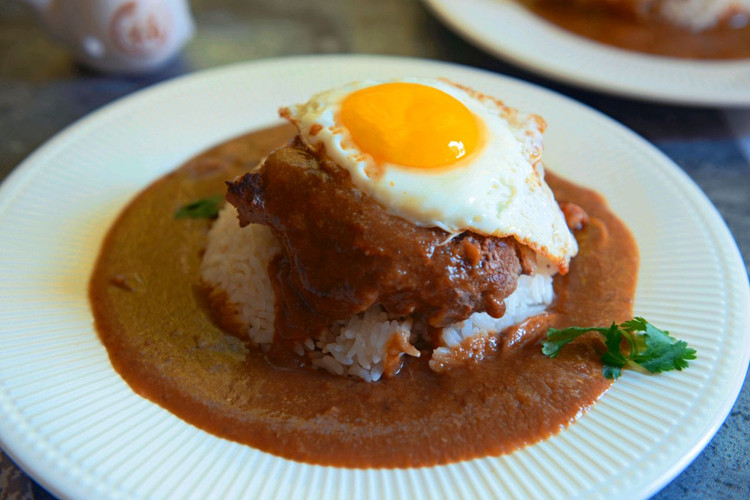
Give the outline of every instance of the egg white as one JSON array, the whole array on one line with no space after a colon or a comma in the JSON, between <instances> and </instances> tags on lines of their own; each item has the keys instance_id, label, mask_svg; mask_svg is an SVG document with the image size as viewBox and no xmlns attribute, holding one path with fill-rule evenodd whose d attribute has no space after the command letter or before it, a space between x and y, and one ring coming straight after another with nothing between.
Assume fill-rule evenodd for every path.
<instances>
[{"instance_id":1,"label":"egg white","mask_svg":"<svg viewBox=\"0 0 750 500\"><path fill-rule=\"evenodd\" d=\"M315 95L307 103L282 109L280 113L297 126L302 141L312 149L323 147L328 158L349 172L356 187L374 198L391 213L421 226L441 228L452 235L468 230L481 234L503 237L512 236L538 253L554 262L563 273L567 270L569 261L577 252L577 244L550 189L544 181L544 172L541 161L543 120L536 115L524 115L481 93L441 80L409 79L397 81L425 85L441 90L463 103L481 124L482 136L477 149L452 165L431 169L424 169L389 163L378 163L368 154L358 149L349 132L339 119L342 101L352 92L371 86L389 82L361 81Z\"/></svg>"}]
</instances>

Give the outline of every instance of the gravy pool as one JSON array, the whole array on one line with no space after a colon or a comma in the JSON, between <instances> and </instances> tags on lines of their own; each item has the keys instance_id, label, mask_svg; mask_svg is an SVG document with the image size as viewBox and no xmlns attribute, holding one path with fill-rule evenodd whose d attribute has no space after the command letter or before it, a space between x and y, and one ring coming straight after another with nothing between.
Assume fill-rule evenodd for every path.
<instances>
[{"instance_id":1,"label":"gravy pool","mask_svg":"<svg viewBox=\"0 0 750 500\"><path fill-rule=\"evenodd\" d=\"M600 196L548 172L547 180L559 201L575 201L587 211L591 221L576 235L581 250L567 275L554 279L558 300L548 315L537 317L501 336L496 354L480 363L436 374L427 367L427 352L419 359L409 359L397 377L370 384L304 368L276 368L263 353L219 325L206 302L198 268L210 221L203 219L174 219L178 207L225 190L224 181L247 171L273 148L286 142L294 132L287 126L255 132L227 142L205 152L142 191L121 214L106 237L90 282L90 299L97 329L114 367L135 392L209 433L293 460L342 467L406 467L435 465L509 452L556 434L592 405L612 383L603 377L600 357L603 346L597 337L584 337L566 347L556 359L545 358L540 349L547 327L606 325L631 319L638 264L637 246L628 229L611 213Z\"/></svg>"}]
</instances>

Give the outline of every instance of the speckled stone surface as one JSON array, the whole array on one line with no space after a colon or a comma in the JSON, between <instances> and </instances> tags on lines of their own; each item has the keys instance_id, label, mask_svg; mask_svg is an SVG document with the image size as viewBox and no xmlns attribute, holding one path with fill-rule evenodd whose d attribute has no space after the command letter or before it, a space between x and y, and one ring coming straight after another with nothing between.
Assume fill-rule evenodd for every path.
<instances>
[{"instance_id":1,"label":"speckled stone surface","mask_svg":"<svg viewBox=\"0 0 750 500\"><path fill-rule=\"evenodd\" d=\"M276 56L326 53L372 53L432 58L476 66L543 85L592 106L636 131L668 155L698 184L716 206L735 237L747 267L750 257L750 109L721 109L681 107L646 103L587 92L541 78L494 58L469 45L445 28L416 0L251 0L195 0L191 3L198 31L181 56L153 75L136 78L102 75L77 66L66 52L45 37L29 7L20 0L2 0L0 8L0 181L37 147L80 117L118 98L155 83L190 72L235 62ZM661 500L704 498L750 498L750 388L747 382L723 426L695 461L653 498ZM54 498L15 466L7 456L0 452L0 499L45 499Z\"/></svg>"}]
</instances>

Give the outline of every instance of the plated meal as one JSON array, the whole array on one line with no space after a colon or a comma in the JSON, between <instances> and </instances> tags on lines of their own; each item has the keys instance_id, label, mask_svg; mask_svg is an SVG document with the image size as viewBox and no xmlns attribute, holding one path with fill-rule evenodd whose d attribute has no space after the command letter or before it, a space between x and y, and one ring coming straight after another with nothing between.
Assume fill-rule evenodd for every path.
<instances>
[{"instance_id":1,"label":"plated meal","mask_svg":"<svg viewBox=\"0 0 750 500\"><path fill-rule=\"evenodd\" d=\"M280 114L294 126L261 130L226 142L194 158L141 193L125 210L108 234L91 281L90 297L98 331L116 370L138 392L191 423L213 433L290 459L346 467L414 467L506 453L559 432L595 403L630 359L655 372L685 368L696 352L641 319L631 321L639 254L632 235L598 194L544 171L542 135L547 125L539 115L521 113L496 98L446 80L403 78L389 81L361 81L316 94L306 103L282 108Z\"/></svg>"},{"instance_id":2,"label":"plated meal","mask_svg":"<svg viewBox=\"0 0 750 500\"><path fill-rule=\"evenodd\" d=\"M700 59L733 59L750 58L750 1L746 0L520 0L535 13L547 20L567 30L593 40L625 49L663 56Z\"/></svg>"},{"instance_id":3,"label":"plated meal","mask_svg":"<svg viewBox=\"0 0 750 500\"><path fill-rule=\"evenodd\" d=\"M735 244L714 208L684 173L652 146L609 118L557 94L489 72L436 62L379 57L331 56L271 60L218 69L167 82L110 105L66 130L29 158L0 187L0 278L0 330L6 355L0 358L0 444L18 465L58 497L289 498L459 496L519 498L594 498L619 495L645 499L669 481L696 456L727 415L739 391L748 362L748 289L745 270ZM641 255L633 311L690 344L699 354L687 370L651 375L640 369L625 369L614 384L601 374L607 364L595 357L591 374L610 388L572 425L536 443L505 454L473 459L445 458L447 465L405 468L361 468L322 466L285 458L206 432L136 393L116 371L94 325L87 284L108 231L139 192L161 184L178 165L187 165L173 176L196 180L196 191L162 192L145 218L168 229L158 239L178 246L178 253L154 254L149 275L170 276L175 265L194 271L190 283L201 282L199 287L162 284L165 291L184 290L180 304L189 304L196 315L179 323L181 306L156 313L161 324L178 323L169 338L177 348L172 365L203 359L195 375L231 378L253 367L240 364L249 352L263 351L236 332L237 323L220 324L213 312L226 302L212 302L201 277L201 250L218 220L175 216L203 211L216 194L220 202L235 174L220 176L221 166L233 162L237 177L247 175L263 158L295 137L297 128L278 119L278 109L309 101L313 95L356 81L404 79L405 75L432 80L444 76L500 99L523 114L543 116L545 180L557 196L565 182L603 194L609 208L631 231ZM279 356L272 373L297 380L321 379L317 391L345 385L371 394L392 383L408 386L411 372L442 380L482 368L483 361L438 372L429 369L430 346L417 342L420 358L404 353L400 373L368 383L355 375L340 376L309 364L292 370L279 370ZM578 333L564 329L546 341L550 355L561 345L556 359L541 352L542 362L566 363L580 354L579 342L606 346L606 332L585 333L603 340L570 340ZM122 297L138 294L144 283L122 276L115 280ZM124 242L137 255L154 242L137 236ZM552 278L572 277L586 246L580 245L567 274ZM186 325L202 321L204 337L190 337ZM646 325L616 325L623 336ZM237 371L217 369L236 361ZM176 374L188 379L190 368ZM174 235L193 235L178 242ZM632 181L623 191L622 178ZM237 395L249 388L236 385ZM329 411L320 421L336 417Z\"/></svg>"},{"instance_id":4,"label":"plated meal","mask_svg":"<svg viewBox=\"0 0 750 500\"><path fill-rule=\"evenodd\" d=\"M747 24L747 3L730 0L701 1L637 0L612 1L606 0L424 0L425 4L449 27L469 41L490 54L551 79L600 92L659 102L694 105L750 106L750 56L747 51L750 28Z\"/></svg>"}]
</instances>

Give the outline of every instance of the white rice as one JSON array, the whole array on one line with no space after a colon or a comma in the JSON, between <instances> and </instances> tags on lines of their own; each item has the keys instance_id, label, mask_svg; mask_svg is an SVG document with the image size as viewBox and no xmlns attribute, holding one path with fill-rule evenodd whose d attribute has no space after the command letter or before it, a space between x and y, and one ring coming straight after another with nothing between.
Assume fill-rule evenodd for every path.
<instances>
[{"instance_id":1,"label":"white rice","mask_svg":"<svg viewBox=\"0 0 750 500\"><path fill-rule=\"evenodd\" d=\"M281 248L268 227L255 224L240 229L235 208L228 204L223 208L209 233L207 245L201 266L203 280L218 294L223 293L236 322L241 324L250 341L262 346L270 344L274 336L274 293L267 271L268 264ZM309 338L297 349L300 354L307 352L314 365L335 374L357 377L367 381L374 381L397 374L403 355L419 356L410 320L402 321L389 320L386 313L378 306L354 317L347 322L338 322L317 338ZM479 338L487 338L527 318L544 312L554 299L551 270L538 271L533 277L524 275L519 278L516 291L505 299L506 314L497 320L485 313L475 313L464 321L445 328L440 336L442 345L436 347L433 355L443 360L450 359L454 352L460 353L463 346Z\"/></svg>"},{"instance_id":2,"label":"white rice","mask_svg":"<svg viewBox=\"0 0 750 500\"><path fill-rule=\"evenodd\" d=\"M407 321L401 322L393 320L389 321L386 313L380 308L372 308L346 322L333 326L328 336L315 342L313 347L309 345L314 365L335 374L359 377L367 381L377 381L386 371L386 365L393 364L400 368L400 358L405 354L419 357L420 353L411 345L411 323Z\"/></svg>"},{"instance_id":3,"label":"white rice","mask_svg":"<svg viewBox=\"0 0 750 500\"><path fill-rule=\"evenodd\" d=\"M260 345L272 343L274 334L274 295L271 282L267 272L268 265L274 256L281 251L278 241L267 226L254 224L245 228L240 228L235 207L227 204L222 210L209 233L206 250L201 263L201 272L204 281L216 290L224 292L235 313L235 320L246 327L249 339Z\"/></svg>"},{"instance_id":4,"label":"white rice","mask_svg":"<svg viewBox=\"0 0 750 500\"><path fill-rule=\"evenodd\" d=\"M506 313L500 318L494 318L486 313L474 313L467 319L444 328L441 337L442 342L445 348L450 348L458 345L468 338L478 335L499 332L524 320L529 317L543 313L555 298L552 286L552 276L539 273L533 276L523 275L519 277L517 288L512 294L505 299Z\"/></svg>"}]
</instances>

